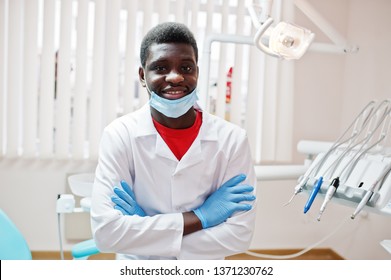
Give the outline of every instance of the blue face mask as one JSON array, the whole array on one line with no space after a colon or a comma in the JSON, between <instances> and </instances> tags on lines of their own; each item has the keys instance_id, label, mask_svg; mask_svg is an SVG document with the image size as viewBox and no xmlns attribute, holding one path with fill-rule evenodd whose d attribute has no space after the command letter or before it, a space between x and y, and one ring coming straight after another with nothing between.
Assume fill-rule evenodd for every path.
<instances>
[{"instance_id":1,"label":"blue face mask","mask_svg":"<svg viewBox=\"0 0 391 280\"><path fill-rule=\"evenodd\" d=\"M164 115L171 118L177 118L185 114L195 103L198 100L197 91L195 88L191 93L179 99L173 99L173 100L160 97L154 92L150 90L151 97L149 101L150 106L151 106L158 111Z\"/></svg>"}]
</instances>

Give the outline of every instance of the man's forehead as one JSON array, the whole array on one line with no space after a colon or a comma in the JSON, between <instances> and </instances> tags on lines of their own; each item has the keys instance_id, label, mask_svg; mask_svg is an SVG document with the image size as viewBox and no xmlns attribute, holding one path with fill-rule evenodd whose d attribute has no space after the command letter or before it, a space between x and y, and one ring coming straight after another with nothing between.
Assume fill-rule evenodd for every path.
<instances>
[{"instance_id":1,"label":"man's forehead","mask_svg":"<svg viewBox=\"0 0 391 280\"><path fill-rule=\"evenodd\" d=\"M164 57L168 57L172 55L175 55L175 57L183 59L191 59L195 60L195 53L193 48L190 44L182 43L154 43L149 47L148 52L148 59L152 59L155 60Z\"/></svg>"}]
</instances>

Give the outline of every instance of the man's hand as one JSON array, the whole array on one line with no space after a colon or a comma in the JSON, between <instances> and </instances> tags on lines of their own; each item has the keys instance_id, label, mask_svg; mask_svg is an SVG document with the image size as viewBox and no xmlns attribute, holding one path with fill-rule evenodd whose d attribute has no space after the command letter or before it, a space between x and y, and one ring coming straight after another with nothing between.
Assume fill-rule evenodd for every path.
<instances>
[{"instance_id":1,"label":"man's hand","mask_svg":"<svg viewBox=\"0 0 391 280\"><path fill-rule=\"evenodd\" d=\"M123 190L117 187L114 187L114 193L116 194L111 197L112 202L116 203L115 204L114 208L120 211L125 215L137 215L142 217L146 216L146 215L143 209L139 206L137 202L136 203L135 195L130 187L126 182L122 180L121 185Z\"/></svg>"},{"instance_id":2,"label":"man's hand","mask_svg":"<svg viewBox=\"0 0 391 280\"><path fill-rule=\"evenodd\" d=\"M246 177L243 173L232 178L226 182L218 189L208 197L202 205L194 211L194 212L200 220L204 229L215 226L225 221L237 211L248 211L253 207L249 204L239 203L245 201L251 201L255 200L255 196L251 192L255 189L251 186L247 185L239 185L239 183L243 182Z\"/></svg>"}]
</instances>

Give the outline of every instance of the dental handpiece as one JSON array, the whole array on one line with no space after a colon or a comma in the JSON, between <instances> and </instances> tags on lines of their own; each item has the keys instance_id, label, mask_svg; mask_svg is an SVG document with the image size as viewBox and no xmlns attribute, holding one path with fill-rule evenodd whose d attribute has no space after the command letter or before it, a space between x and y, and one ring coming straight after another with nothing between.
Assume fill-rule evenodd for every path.
<instances>
[{"instance_id":1,"label":"dental handpiece","mask_svg":"<svg viewBox=\"0 0 391 280\"><path fill-rule=\"evenodd\" d=\"M320 221L320 219L328 203L331 199L335 193L339 185L339 177L335 177L337 178L334 178L329 187L326 193L325 198L322 205L321 206L317 220Z\"/></svg>"},{"instance_id":2,"label":"dental handpiece","mask_svg":"<svg viewBox=\"0 0 391 280\"><path fill-rule=\"evenodd\" d=\"M365 206L372 196L373 195L376 184L373 184L370 189L369 188L365 195L360 202L356 208L354 212L351 216L351 219L354 219L361 211Z\"/></svg>"},{"instance_id":3,"label":"dental handpiece","mask_svg":"<svg viewBox=\"0 0 391 280\"><path fill-rule=\"evenodd\" d=\"M290 199L284 206L285 206L292 202L292 201L297 194L303 191L303 188L309 179L309 178L310 177L306 176L302 178L299 183L295 186L294 191L294 193Z\"/></svg>"},{"instance_id":4,"label":"dental handpiece","mask_svg":"<svg viewBox=\"0 0 391 280\"><path fill-rule=\"evenodd\" d=\"M390 167L383 171L383 172L380 176L371 186L368 190L367 192L361 200L359 204L357 206L352 215L350 218L354 219L361 211L365 206L371 198L374 193L375 193L375 189L377 185L380 181L384 179L391 170L391 165Z\"/></svg>"},{"instance_id":5,"label":"dental handpiece","mask_svg":"<svg viewBox=\"0 0 391 280\"><path fill-rule=\"evenodd\" d=\"M362 199L351 216L351 219L354 219L362 210L371 198L375 191L375 189L378 184L381 180L385 178L386 175L390 172L391 168L391 166L383 171L379 177L371 186L367 191L367 192Z\"/></svg>"},{"instance_id":6,"label":"dental handpiece","mask_svg":"<svg viewBox=\"0 0 391 280\"><path fill-rule=\"evenodd\" d=\"M316 183L313 188L311 194L310 194L306 204L305 205L304 209L304 213L308 213L307 212L310 208L315 198L318 193L323 182L323 177L320 177L316 182Z\"/></svg>"}]
</instances>

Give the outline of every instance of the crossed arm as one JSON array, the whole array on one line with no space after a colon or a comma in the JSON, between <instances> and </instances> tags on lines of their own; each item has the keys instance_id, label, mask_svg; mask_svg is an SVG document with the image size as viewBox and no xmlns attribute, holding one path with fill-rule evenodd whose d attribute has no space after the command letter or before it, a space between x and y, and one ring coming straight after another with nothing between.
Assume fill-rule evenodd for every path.
<instances>
[{"instance_id":1,"label":"crossed arm","mask_svg":"<svg viewBox=\"0 0 391 280\"><path fill-rule=\"evenodd\" d=\"M226 182L206 199L202 205L192 211L182 213L184 222L184 228L183 235L185 235L204 229L216 226L222 223L232 216L236 211L248 211L253 207L249 204L243 203L242 202L255 200L255 197L252 193L254 189L251 185L239 184L247 178L244 174L240 174L230 179ZM114 193L111 198L114 204L114 208L118 210L123 214L132 216L137 215L144 218L146 215L144 211L137 202L134 193L129 185L125 181L121 181L122 189L114 186Z\"/></svg>"}]
</instances>

